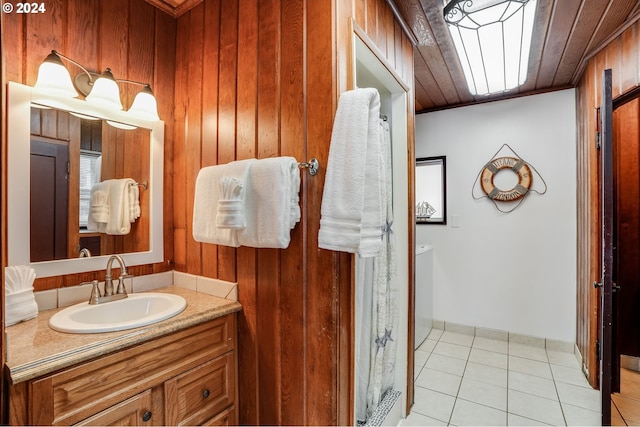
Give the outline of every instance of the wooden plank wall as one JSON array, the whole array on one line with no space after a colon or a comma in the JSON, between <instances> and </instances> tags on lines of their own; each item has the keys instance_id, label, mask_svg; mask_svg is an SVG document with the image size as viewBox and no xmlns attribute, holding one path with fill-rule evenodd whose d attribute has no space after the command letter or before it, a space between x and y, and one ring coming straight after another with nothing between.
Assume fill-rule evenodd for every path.
<instances>
[{"instance_id":1,"label":"wooden plank wall","mask_svg":"<svg viewBox=\"0 0 640 427\"><path fill-rule=\"evenodd\" d=\"M2 26L3 94L8 80L30 85L35 85L38 67L52 48L79 62L92 71L103 71L107 66L111 68L116 78L147 82L151 84L158 101L159 114L165 122L165 177L164 181L165 207L164 212L165 224L164 242L165 260L173 260L172 199L172 189L173 121L176 23L174 18L156 9L143 0L55 0L46 2L46 12L41 14L1 14ZM36 280L36 290L42 290L75 285L83 281L99 278L104 271L97 273L76 274ZM171 270L172 266L166 262L149 265L132 267L129 271L135 275ZM129 85L121 86L125 108L129 106L138 87ZM6 265L6 234L3 232L2 251L2 266ZM6 209L6 175L2 175L3 209ZM81 70L63 60L73 76ZM2 135L3 154L6 152L6 126ZM3 231L7 224L3 219Z\"/></svg>"},{"instance_id":2,"label":"wooden plank wall","mask_svg":"<svg viewBox=\"0 0 640 427\"><path fill-rule=\"evenodd\" d=\"M591 386L598 387L598 363L596 359L595 348L599 325L598 312L599 293L593 286L594 282L599 281L600 254L599 249L600 230L599 226L598 189L599 184L598 163L599 159L595 144L597 125L596 109L599 105L603 69L611 68L613 79L613 99L640 85L640 74L639 53L640 47L640 23L636 21L620 35L611 41L594 56L590 60L579 82L577 93L578 166L577 189L578 216L577 317L576 343L583 357Z\"/></svg>"},{"instance_id":3,"label":"wooden plank wall","mask_svg":"<svg viewBox=\"0 0 640 427\"><path fill-rule=\"evenodd\" d=\"M343 425L352 424L351 367L351 256L317 249L317 239L325 167L327 163L332 122L338 94L347 87L349 44L347 37L349 17L353 16L412 88L412 48L384 0L351 1L319 0L207 0L178 18L176 74L176 120L173 193L176 270L237 282L243 310L238 320L240 424L290 424ZM302 219L292 232L290 247L284 250L222 247L193 241L191 227L195 179L200 168L248 157L293 156L301 162L316 156L323 168L313 178L303 169L301 196Z\"/></svg>"}]
</instances>

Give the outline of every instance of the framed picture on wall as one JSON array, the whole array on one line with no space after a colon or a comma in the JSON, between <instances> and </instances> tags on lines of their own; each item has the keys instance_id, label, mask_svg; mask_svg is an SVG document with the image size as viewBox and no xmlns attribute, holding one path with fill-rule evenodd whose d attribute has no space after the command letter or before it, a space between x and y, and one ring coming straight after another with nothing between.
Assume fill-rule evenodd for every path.
<instances>
[{"instance_id":1,"label":"framed picture on wall","mask_svg":"<svg viewBox=\"0 0 640 427\"><path fill-rule=\"evenodd\" d=\"M446 156L439 156L435 157L416 158L415 188L416 196L416 206L415 208L417 224L446 224Z\"/></svg>"}]
</instances>

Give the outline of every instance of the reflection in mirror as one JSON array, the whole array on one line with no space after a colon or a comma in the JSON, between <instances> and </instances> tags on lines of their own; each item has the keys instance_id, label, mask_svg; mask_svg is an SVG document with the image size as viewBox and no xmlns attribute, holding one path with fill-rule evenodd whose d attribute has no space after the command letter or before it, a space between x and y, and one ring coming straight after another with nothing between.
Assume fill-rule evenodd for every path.
<instances>
[{"instance_id":1,"label":"reflection in mirror","mask_svg":"<svg viewBox=\"0 0 640 427\"><path fill-rule=\"evenodd\" d=\"M151 122L126 116L123 112L87 111L85 102L78 99L60 99L43 94L26 85L8 82L7 171L7 227L8 265L31 265L39 278L92 271L103 270L109 254L120 254L128 266L157 263L163 261L163 185L164 123L160 121ZM80 218L87 218L87 191L90 199L92 185L98 181L98 168L101 181L126 178L141 184L147 182L148 187L134 186L139 189L140 217L135 220L125 234L117 235L91 232L90 226ZM139 129L125 131L106 124L107 119L129 124ZM85 120L88 114L101 120ZM81 175L80 169L90 171ZM48 219L40 224L39 218Z\"/></svg>"},{"instance_id":2,"label":"reflection in mirror","mask_svg":"<svg viewBox=\"0 0 640 427\"><path fill-rule=\"evenodd\" d=\"M422 158L416 159L416 182L415 186L416 190L416 222L419 224L446 224L446 156Z\"/></svg>"},{"instance_id":3,"label":"reflection in mirror","mask_svg":"<svg viewBox=\"0 0 640 427\"><path fill-rule=\"evenodd\" d=\"M150 169L149 157L140 154L149 152L149 130L139 129L125 131L114 128L99 120L80 118L65 111L31 107L31 127L31 164L30 261L35 262L101 255L106 255L145 251L149 250L148 216L148 199L142 186L136 192L135 202L140 204L140 216L131 223L130 230L123 235L114 235L108 232L100 232L93 221L88 221L92 214L94 219L100 213L99 206L91 205L92 187L107 180L128 178L141 183L148 179Z\"/></svg>"}]
</instances>

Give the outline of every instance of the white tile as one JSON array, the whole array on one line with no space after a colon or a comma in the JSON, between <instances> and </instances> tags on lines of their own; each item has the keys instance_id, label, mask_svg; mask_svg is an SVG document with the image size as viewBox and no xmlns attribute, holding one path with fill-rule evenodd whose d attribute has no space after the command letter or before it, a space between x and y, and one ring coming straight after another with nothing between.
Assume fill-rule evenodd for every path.
<instances>
[{"instance_id":1,"label":"white tile","mask_svg":"<svg viewBox=\"0 0 640 427\"><path fill-rule=\"evenodd\" d=\"M507 413L496 409L464 400L458 399L456 402L454 410L451 419L451 424L458 426L505 426L507 419Z\"/></svg>"},{"instance_id":2,"label":"white tile","mask_svg":"<svg viewBox=\"0 0 640 427\"><path fill-rule=\"evenodd\" d=\"M477 337L487 338L495 340L508 341L508 337L509 335L507 331L497 330L488 328L476 327L475 334L476 338Z\"/></svg>"},{"instance_id":3,"label":"white tile","mask_svg":"<svg viewBox=\"0 0 640 427\"><path fill-rule=\"evenodd\" d=\"M494 339L481 337L477 337L474 339L473 346L474 348L478 348L484 350L506 354L508 353L508 341Z\"/></svg>"},{"instance_id":4,"label":"white tile","mask_svg":"<svg viewBox=\"0 0 640 427\"><path fill-rule=\"evenodd\" d=\"M237 287L237 283L233 282L230 282L212 278L208 278L203 276L196 276L196 288L197 292L203 293L221 298L225 298L233 289Z\"/></svg>"},{"instance_id":5,"label":"white tile","mask_svg":"<svg viewBox=\"0 0 640 427\"><path fill-rule=\"evenodd\" d=\"M169 272L156 273L147 275L135 276L132 281L133 292L145 292L154 290L159 288L171 286L173 285L173 271L167 271Z\"/></svg>"},{"instance_id":6,"label":"white tile","mask_svg":"<svg viewBox=\"0 0 640 427\"><path fill-rule=\"evenodd\" d=\"M505 354L489 351L477 348L472 348L469 357L469 361L486 365L493 366L499 368L506 369L508 362L508 356Z\"/></svg>"},{"instance_id":7,"label":"white tile","mask_svg":"<svg viewBox=\"0 0 640 427\"><path fill-rule=\"evenodd\" d=\"M454 405L456 399L454 397L420 387L415 387L415 391L414 396L415 402L411 411L429 417L448 423L451 417Z\"/></svg>"},{"instance_id":8,"label":"white tile","mask_svg":"<svg viewBox=\"0 0 640 427\"><path fill-rule=\"evenodd\" d=\"M567 404L579 407L593 411L600 412L601 408L601 400L599 391L594 389L574 385L565 383L557 382L556 386L560 400L563 404Z\"/></svg>"},{"instance_id":9,"label":"white tile","mask_svg":"<svg viewBox=\"0 0 640 427\"><path fill-rule=\"evenodd\" d=\"M414 369L420 369L424 366L428 359L430 355L430 353L425 352L418 350L414 352Z\"/></svg>"},{"instance_id":10,"label":"white tile","mask_svg":"<svg viewBox=\"0 0 640 427\"><path fill-rule=\"evenodd\" d=\"M443 342L438 342L433 351L434 354L438 354L448 356L459 359L465 360L468 358L470 351L470 347L454 344Z\"/></svg>"},{"instance_id":11,"label":"white tile","mask_svg":"<svg viewBox=\"0 0 640 427\"><path fill-rule=\"evenodd\" d=\"M445 330L441 336L439 342L445 342L464 346L471 347L474 338L473 335L463 334L449 331Z\"/></svg>"},{"instance_id":12,"label":"white tile","mask_svg":"<svg viewBox=\"0 0 640 427\"><path fill-rule=\"evenodd\" d=\"M197 277L194 275L182 272L174 271L173 280L173 284L179 287L184 288L195 291L197 290Z\"/></svg>"},{"instance_id":13,"label":"white tile","mask_svg":"<svg viewBox=\"0 0 640 427\"><path fill-rule=\"evenodd\" d=\"M566 421L568 426L601 426L601 413L598 411L594 411L562 403L562 407Z\"/></svg>"},{"instance_id":14,"label":"white tile","mask_svg":"<svg viewBox=\"0 0 640 427\"><path fill-rule=\"evenodd\" d=\"M473 336L475 335L475 327L471 326L453 323L449 322L445 322L444 329L446 331Z\"/></svg>"},{"instance_id":15,"label":"white tile","mask_svg":"<svg viewBox=\"0 0 640 427\"><path fill-rule=\"evenodd\" d=\"M84 285L69 287L58 288L58 307L65 307L76 304L82 302L89 301L90 295L91 297L92 284L88 284ZM104 283L100 281L99 286L102 291Z\"/></svg>"},{"instance_id":16,"label":"white tile","mask_svg":"<svg viewBox=\"0 0 640 427\"><path fill-rule=\"evenodd\" d=\"M407 417L400 422L399 426L447 426L447 422L442 421L431 418L415 412L411 412Z\"/></svg>"},{"instance_id":17,"label":"white tile","mask_svg":"<svg viewBox=\"0 0 640 427\"><path fill-rule=\"evenodd\" d=\"M455 375L462 376L465 370L466 361L459 359L440 354L432 353L425 365L426 368Z\"/></svg>"},{"instance_id":18,"label":"white tile","mask_svg":"<svg viewBox=\"0 0 640 427\"><path fill-rule=\"evenodd\" d=\"M513 356L509 356L509 366L508 364L509 371L514 371L541 377L549 379L553 379L551 372L550 365L546 363L529 359Z\"/></svg>"},{"instance_id":19,"label":"white tile","mask_svg":"<svg viewBox=\"0 0 640 427\"><path fill-rule=\"evenodd\" d=\"M499 410L506 411L507 407L507 388L494 385L474 380L465 376L460 387L458 394L458 398L467 400L476 403L491 407Z\"/></svg>"},{"instance_id":20,"label":"white tile","mask_svg":"<svg viewBox=\"0 0 640 427\"><path fill-rule=\"evenodd\" d=\"M574 342L560 341L558 340L546 339L546 343L545 345L547 350L568 353L574 353L575 344Z\"/></svg>"},{"instance_id":21,"label":"white tile","mask_svg":"<svg viewBox=\"0 0 640 427\"><path fill-rule=\"evenodd\" d=\"M445 324L445 322L441 320L433 319L432 327L435 329L442 330L444 330Z\"/></svg>"},{"instance_id":22,"label":"white tile","mask_svg":"<svg viewBox=\"0 0 640 427\"><path fill-rule=\"evenodd\" d=\"M527 345L541 348L545 348L545 338L531 336L522 334L514 333L509 333L509 342Z\"/></svg>"},{"instance_id":23,"label":"white tile","mask_svg":"<svg viewBox=\"0 0 640 427\"><path fill-rule=\"evenodd\" d=\"M425 352L431 353L435 347L438 341L436 340L430 339L426 339L420 346L417 350Z\"/></svg>"},{"instance_id":24,"label":"white tile","mask_svg":"<svg viewBox=\"0 0 640 427\"><path fill-rule=\"evenodd\" d=\"M439 392L447 394L455 397L458 393L462 379L463 377L443 372L434 370L427 368L423 368L416 381L415 385Z\"/></svg>"},{"instance_id":25,"label":"white tile","mask_svg":"<svg viewBox=\"0 0 640 427\"><path fill-rule=\"evenodd\" d=\"M440 337L444 331L443 329L437 328L434 325L427 338L427 339L432 340L439 340Z\"/></svg>"},{"instance_id":26,"label":"white tile","mask_svg":"<svg viewBox=\"0 0 640 427\"><path fill-rule=\"evenodd\" d=\"M34 292L34 296L38 307L38 311L43 311L52 309L57 308L58 301L58 297L57 289Z\"/></svg>"},{"instance_id":27,"label":"white tile","mask_svg":"<svg viewBox=\"0 0 640 427\"><path fill-rule=\"evenodd\" d=\"M546 349L545 348L511 342L509 344L509 354L511 355L544 362L548 362Z\"/></svg>"},{"instance_id":28,"label":"white tile","mask_svg":"<svg viewBox=\"0 0 640 427\"><path fill-rule=\"evenodd\" d=\"M547 350L547 354L548 358L550 364L565 366L577 369L580 369L578 362L574 353L571 353Z\"/></svg>"},{"instance_id":29,"label":"white tile","mask_svg":"<svg viewBox=\"0 0 640 427\"><path fill-rule=\"evenodd\" d=\"M507 416L507 424L510 426L545 426L550 425L544 423L527 418L519 416L514 414L508 413Z\"/></svg>"},{"instance_id":30,"label":"white tile","mask_svg":"<svg viewBox=\"0 0 640 427\"><path fill-rule=\"evenodd\" d=\"M553 373L553 379L557 382L567 383L580 386L585 387L590 389L591 387L586 378L584 374L580 369L567 367L558 365L551 365L551 369Z\"/></svg>"},{"instance_id":31,"label":"white tile","mask_svg":"<svg viewBox=\"0 0 640 427\"><path fill-rule=\"evenodd\" d=\"M494 385L506 388L507 386L507 371L508 370L491 366L480 364L473 362L468 362L464 373L464 377L485 383Z\"/></svg>"},{"instance_id":32,"label":"white tile","mask_svg":"<svg viewBox=\"0 0 640 427\"><path fill-rule=\"evenodd\" d=\"M514 390L554 400L558 400L558 395L553 380L522 373L513 371L510 371L508 377L508 387L510 390Z\"/></svg>"},{"instance_id":33,"label":"white tile","mask_svg":"<svg viewBox=\"0 0 640 427\"><path fill-rule=\"evenodd\" d=\"M519 392L511 389L508 394L508 412L548 424L555 425L565 425L563 414L559 402L528 394Z\"/></svg>"}]
</instances>

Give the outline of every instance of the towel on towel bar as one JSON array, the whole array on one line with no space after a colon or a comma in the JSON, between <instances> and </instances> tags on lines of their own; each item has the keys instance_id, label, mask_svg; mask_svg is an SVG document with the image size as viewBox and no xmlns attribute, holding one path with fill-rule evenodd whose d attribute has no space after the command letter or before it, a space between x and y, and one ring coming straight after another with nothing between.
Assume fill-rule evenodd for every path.
<instances>
[{"instance_id":1,"label":"towel on towel bar","mask_svg":"<svg viewBox=\"0 0 640 427\"><path fill-rule=\"evenodd\" d=\"M320 227L318 238L320 248L359 254L364 257L375 256L379 251L381 244L381 228L383 224L381 172L384 164L381 147L379 116L380 110L380 99L378 91L374 87L344 92L340 97L334 121L322 200Z\"/></svg>"},{"instance_id":2,"label":"towel on towel bar","mask_svg":"<svg viewBox=\"0 0 640 427\"><path fill-rule=\"evenodd\" d=\"M124 178L122 179L116 179L106 180L94 185L91 191L90 202L91 204L88 219L88 230L101 232L112 235L125 235L130 233L132 223L140 216L139 193L139 189L136 182L130 178Z\"/></svg>"},{"instance_id":3,"label":"towel on towel bar","mask_svg":"<svg viewBox=\"0 0 640 427\"><path fill-rule=\"evenodd\" d=\"M243 229L246 225L245 206L247 179L250 168L255 159L249 159L245 160L235 161L225 165L222 177L219 182L219 190L220 194L216 212L216 225L218 228Z\"/></svg>"},{"instance_id":4,"label":"towel on towel bar","mask_svg":"<svg viewBox=\"0 0 640 427\"><path fill-rule=\"evenodd\" d=\"M237 231L240 245L259 248L287 248L290 242L290 231L300 219L299 197L300 181L300 173L297 160L291 157L278 157L257 160L251 165L247 179L246 216L247 223L245 228Z\"/></svg>"}]
</instances>

